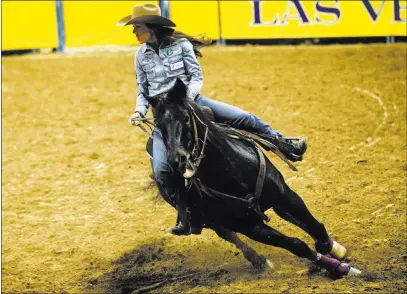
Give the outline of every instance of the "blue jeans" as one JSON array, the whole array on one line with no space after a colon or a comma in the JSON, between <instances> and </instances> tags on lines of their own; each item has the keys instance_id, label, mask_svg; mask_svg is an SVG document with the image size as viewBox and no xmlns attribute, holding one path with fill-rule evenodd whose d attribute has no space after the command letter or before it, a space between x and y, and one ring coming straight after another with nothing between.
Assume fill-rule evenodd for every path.
<instances>
[{"instance_id":1,"label":"blue jeans","mask_svg":"<svg viewBox=\"0 0 407 294\"><path fill-rule=\"evenodd\" d=\"M252 114L237 107L221 102L210 99L203 96L198 96L195 101L198 105L210 107L213 111L217 122L227 123L236 128L248 131L283 136L282 134L274 130L268 125ZM153 135L153 158L152 165L154 176L161 194L167 201L169 200L174 203L176 202L176 192L179 187L178 185L181 181L173 171L167 160L167 151L163 141L162 135L160 131L154 128Z\"/></svg>"},{"instance_id":2,"label":"blue jeans","mask_svg":"<svg viewBox=\"0 0 407 294\"><path fill-rule=\"evenodd\" d=\"M206 106L212 109L215 115L216 121L223 123L227 123L237 129L245 130L251 132L255 132L267 134L272 134L282 136L282 134L278 132L273 130L269 125L265 123L256 116L250 113L232 105L227 104L222 102L213 100L200 95L195 101L198 105L202 106Z\"/></svg>"}]
</instances>

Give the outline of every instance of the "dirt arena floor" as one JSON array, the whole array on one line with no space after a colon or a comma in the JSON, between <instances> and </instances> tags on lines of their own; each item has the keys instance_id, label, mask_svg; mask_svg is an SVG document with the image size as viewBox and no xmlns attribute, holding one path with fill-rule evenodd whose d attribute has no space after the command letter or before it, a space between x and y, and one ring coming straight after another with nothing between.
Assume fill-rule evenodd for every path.
<instances>
[{"instance_id":1,"label":"dirt arena floor","mask_svg":"<svg viewBox=\"0 0 407 294\"><path fill-rule=\"evenodd\" d=\"M283 173L288 183L304 200L316 218L324 222L331 235L348 248L350 263L363 271L362 276L332 281L325 272L311 270L309 262L298 258L284 250L254 242L242 236L247 243L273 262L274 269L263 272L255 271L234 246L218 238L212 231L204 230L201 236L177 237L167 233L175 221L175 211L165 203L153 200L157 191L149 186L150 163L144 149L147 137L140 130L128 124L127 120L133 109L137 90L133 65L133 53L87 53L68 55L31 55L3 58L2 93L2 176L2 268L3 292L136 293L144 291L169 292L187 292L346 293L363 292L401 293L407 291L406 212L406 44L376 45L271 47L251 46L206 48L201 63L204 73L203 95L234 104L258 115L286 135L306 135L309 139L309 148L303 162L296 164L300 172L294 173L280 160L270 153L271 160ZM314 248L312 238L268 211L273 227L290 236L298 236Z\"/></svg>"}]
</instances>

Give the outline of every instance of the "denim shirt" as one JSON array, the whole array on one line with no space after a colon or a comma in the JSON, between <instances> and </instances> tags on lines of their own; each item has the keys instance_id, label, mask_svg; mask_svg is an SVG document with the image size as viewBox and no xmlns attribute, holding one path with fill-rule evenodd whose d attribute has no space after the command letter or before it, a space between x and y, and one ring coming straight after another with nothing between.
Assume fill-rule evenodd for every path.
<instances>
[{"instance_id":1,"label":"denim shirt","mask_svg":"<svg viewBox=\"0 0 407 294\"><path fill-rule=\"evenodd\" d=\"M148 97L154 96L168 92L175 84L177 78L179 78L187 85L187 97L194 99L200 93L203 83L202 71L194 53L192 44L184 37L170 44L161 44L158 55L151 46L146 43L142 44L136 54L135 59L135 65L138 88L138 92L136 100L136 110L145 116L149 108Z\"/></svg>"}]
</instances>

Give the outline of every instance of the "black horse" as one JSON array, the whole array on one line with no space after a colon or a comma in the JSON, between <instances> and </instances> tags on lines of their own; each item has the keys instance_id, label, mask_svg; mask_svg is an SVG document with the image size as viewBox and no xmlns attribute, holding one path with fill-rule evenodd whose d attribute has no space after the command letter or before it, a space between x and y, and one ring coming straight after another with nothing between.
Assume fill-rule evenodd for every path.
<instances>
[{"instance_id":1,"label":"black horse","mask_svg":"<svg viewBox=\"0 0 407 294\"><path fill-rule=\"evenodd\" d=\"M256 146L249 141L235 137L229 128L212 123L203 114L199 106L190 99L186 98L186 87L181 80L177 80L175 86L166 94L156 97L150 97L149 101L153 107L156 119L156 127L161 130L168 152L168 161L178 173L184 174L190 160L198 163L196 172L190 181L196 184L189 187L188 200L193 208L193 214L198 214L203 226L215 230L222 238L231 231L243 234L252 239L262 243L283 248L302 258L306 258L324 268L335 276L358 275L360 271L341 261L346 255L346 248L330 238L323 224L317 221L309 211L301 198L287 185L282 175L272 163L266 158L266 173L260 196L255 207L248 205L246 199L256 188L256 183L261 159ZM273 207L277 215L299 227L309 234L315 241L316 251L311 250L306 243L299 239L286 236L266 224L261 216L263 212ZM171 205L175 205L174 200L166 199Z\"/></svg>"}]
</instances>

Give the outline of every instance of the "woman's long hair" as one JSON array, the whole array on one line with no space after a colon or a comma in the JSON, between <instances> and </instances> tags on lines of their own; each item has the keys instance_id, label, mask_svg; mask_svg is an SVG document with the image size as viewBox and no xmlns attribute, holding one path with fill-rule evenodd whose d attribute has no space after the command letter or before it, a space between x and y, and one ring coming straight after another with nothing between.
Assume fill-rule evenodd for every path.
<instances>
[{"instance_id":1,"label":"woman's long hair","mask_svg":"<svg viewBox=\"0 0 407 294\"><path fill-rule=\"evenodd\" d=\"M154 31L159 42L172 43L182 38L186 38L193 46L193 49L196 57L204 57L200 50L201 47L211 44L212 40L205 34L200 35L196 36L190 36L179 31L177 31L171 28L165 27L160 25L146 24L150 29Z\"/></svg>"}]
</instances>

